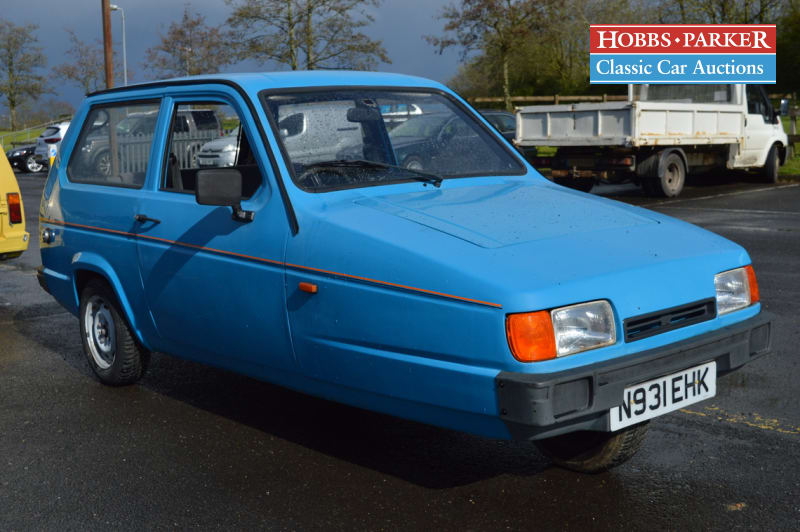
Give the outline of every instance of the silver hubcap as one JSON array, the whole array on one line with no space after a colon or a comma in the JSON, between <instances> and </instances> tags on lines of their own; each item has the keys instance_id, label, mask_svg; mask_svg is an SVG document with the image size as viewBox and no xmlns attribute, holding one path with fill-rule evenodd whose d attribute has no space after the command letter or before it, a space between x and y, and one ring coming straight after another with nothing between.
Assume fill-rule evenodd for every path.
<instances>
[{"instance_id":1,"label":"silver hubcap","mask_svg":"<svg viewBox=\"0 0 800 532\"><path fill-rule=\"evenodd\" d=\"M674 193L682 186L681 171L678 164L672 163L667 167L665 174L665 182L666 188L669 193Z\"/></svg>"},{"instance_id":2,"label":"silver hubcap","mask_svg":"<svg viewBox=\"0 0 800 532\"><path fill-rule=\"evenodd\" d=\"M104 154L99 157L96 166L98 171L101 175L105 176L109 176L111 172L111 167L110 160L108 154Z\"/></svg>"},{"instance_id":3,"label":"silver hubcap","mask_svg":"<svg viewBox=\"0 0 800 532\"><path fill-rule=\"evenodd\" d=\"M43 165L37 163L33 157L34 156L29 156L26 162L28 170L33 173L39 172L42 168Z\"/></svg>"},{"instance_id":4,"label":"silver hubcap","mask_svg":"<svg viewBox=\"0 0 800 532\"><path fill-rule=\"evenodd\" d=\"M405 164L405 167L412 170L423 170L423 166L421 162L417 160L411 160Z\"/></svg>"},{"instance_id":5,"label":"silver hubcap","mask_svg":"<svg viewBox=\"0 0 800 532\"><path fill-rule=\"evenodd\" d=\"M110 308L100 296L96 295L90 299L85 308L84 315L84 328L89 349L93 359L97 366L102 369L108 369L114 363L116 339L114 321Z\"/></svg>"}]
</instances>

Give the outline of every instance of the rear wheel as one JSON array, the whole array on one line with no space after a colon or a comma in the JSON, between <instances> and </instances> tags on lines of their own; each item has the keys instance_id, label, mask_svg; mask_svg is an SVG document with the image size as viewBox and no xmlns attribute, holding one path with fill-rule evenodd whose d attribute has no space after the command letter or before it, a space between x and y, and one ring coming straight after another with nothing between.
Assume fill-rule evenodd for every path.
<instances>
[{"instance_id":1,"label":"rear wheel","mask_svg":"<svg viewBox=\"0 0 800 532\"><path fill-rule=\"evenodd\" d=\"M642 444L648 428L648 422L644 422L613 433L586 431L570 433L536 442L537 447L545 454L552 459L555 464L574 471L586 473L598 473L620 465L629 459L638 451Z\"/></svg>"},{"instance_id":2,"label":"rear wheel","mask_svg":"<svg viewBox=\"0 0 800 532\"><path fill-rule=\"evenodd\" d=\"M642 183L645 193L651 196L670 197L675 197L680 194L684 186L686 178L686 167L681 156L676 152L673 151L665 156L663 160L663 174L659 175L658 155L652 156L640 170L645 174L642 179Z\"/></svg>"},{"instance_id":3,"label":"rear wheel","mask_svg":"<svg viewBox=\"0 0 800 532\"><path fill-rule=\"evenodd\" d=\"M27 172L34 173L40 172L43 168L44 165L38 163L33 155L31 155L26 158L24 167Z\"/></svg>"},{"instance_id":4,"label":"rear wheel","mask_svg":"<svg viewBox=\"0 0 800 532\"><path fill-rule=\"evenodd\" d=\"M402 164L403 167L408 169L420 171L424 170L424 165L422 159L417 156L413 155L407 157Z\"/></svg>"},{"instance_id":5,"label":"rear wheel","mask_svg":"<svg viewBox=\"0 0 800 532\"><path fill-rule=\"evenodd\" d=\"M767 183L778 183L778 174L780 163L777 145L773 145L769 152L764 166L762 172L762 176Z\"/></svg>"},{"instance_id":6,"label":"rear wheel","mask_svg":"<svg viewBox=\"0 0 800 532\"><path fill-rule=\"evenodd\" d=\"M116 296L106 283L98 279L93 279L87 283L81 294L80 315L80 327L84 350L90 366L100 381L110 385L126 385L136 381L144 374L151 354L137 342L119 309Z\"/></svg>"},{"instance_id":7,"label":"rear wheel","mask_svg":"<svg viewBox=\"0 0 800 532\"><path fill-rule=\"evenodd\" d=\"M110 155L108 151L104 151L97 155L94 162L95 170L96 174L100 176L109 177L111 174L111 162Z\"/></svg>"}]
</instances>

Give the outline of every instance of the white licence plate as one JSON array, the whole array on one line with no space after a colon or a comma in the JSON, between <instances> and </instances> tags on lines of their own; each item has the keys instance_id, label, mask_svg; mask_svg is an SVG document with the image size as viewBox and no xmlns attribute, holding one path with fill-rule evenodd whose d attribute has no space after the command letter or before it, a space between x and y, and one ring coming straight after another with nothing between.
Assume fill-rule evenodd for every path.
<instances>
[{"instance_id":1,"label":"white licence plate","mask_svg":"<svg viewBox=\"0 0 800 532\"><path fill-rule=\"evenodd\" d=\"M621 405L610 409L610 429L614 431L661 415L714 396L716 392L716 362L708 363L626 388L624 391Z\"/></svg>"}]
</instances>

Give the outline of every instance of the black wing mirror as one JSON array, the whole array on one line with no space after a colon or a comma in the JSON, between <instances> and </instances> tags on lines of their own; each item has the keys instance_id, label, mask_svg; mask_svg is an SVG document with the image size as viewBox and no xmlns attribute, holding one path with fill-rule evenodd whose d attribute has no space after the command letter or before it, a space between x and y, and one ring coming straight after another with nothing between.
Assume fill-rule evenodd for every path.
<instances>
[{"instance_id":1,"label":"black wing mirror","mask_svg":"<svg viewBox=\"0 0 800 532\"><path fill-rule=\"evenodd\" d=\"M251 222L254 218L254 211L246 211L241 208L242 186L242 177L238 169L207 169L198 171L196 175L197 180L195 194L197 203L203 205L230 206L233 210L233 219L245 222Z\"/></svg>"}]
</instances>

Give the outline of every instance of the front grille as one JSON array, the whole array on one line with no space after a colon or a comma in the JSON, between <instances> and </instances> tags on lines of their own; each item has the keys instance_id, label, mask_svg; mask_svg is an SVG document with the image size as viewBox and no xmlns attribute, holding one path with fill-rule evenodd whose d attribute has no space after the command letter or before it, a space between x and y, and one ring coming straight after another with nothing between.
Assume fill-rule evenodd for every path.
<instances>
[{"instance_id":1,"label":"front grille","mask_svg":"<svg viewBox=\"0 0 800 532\"><path fill-rule=\"evenodd\" d=\"M631 342L712 319L716 316L716 307L714 297L704 300L626 319L623 324L625 341Z\"/></svg>"}]
</instances>

